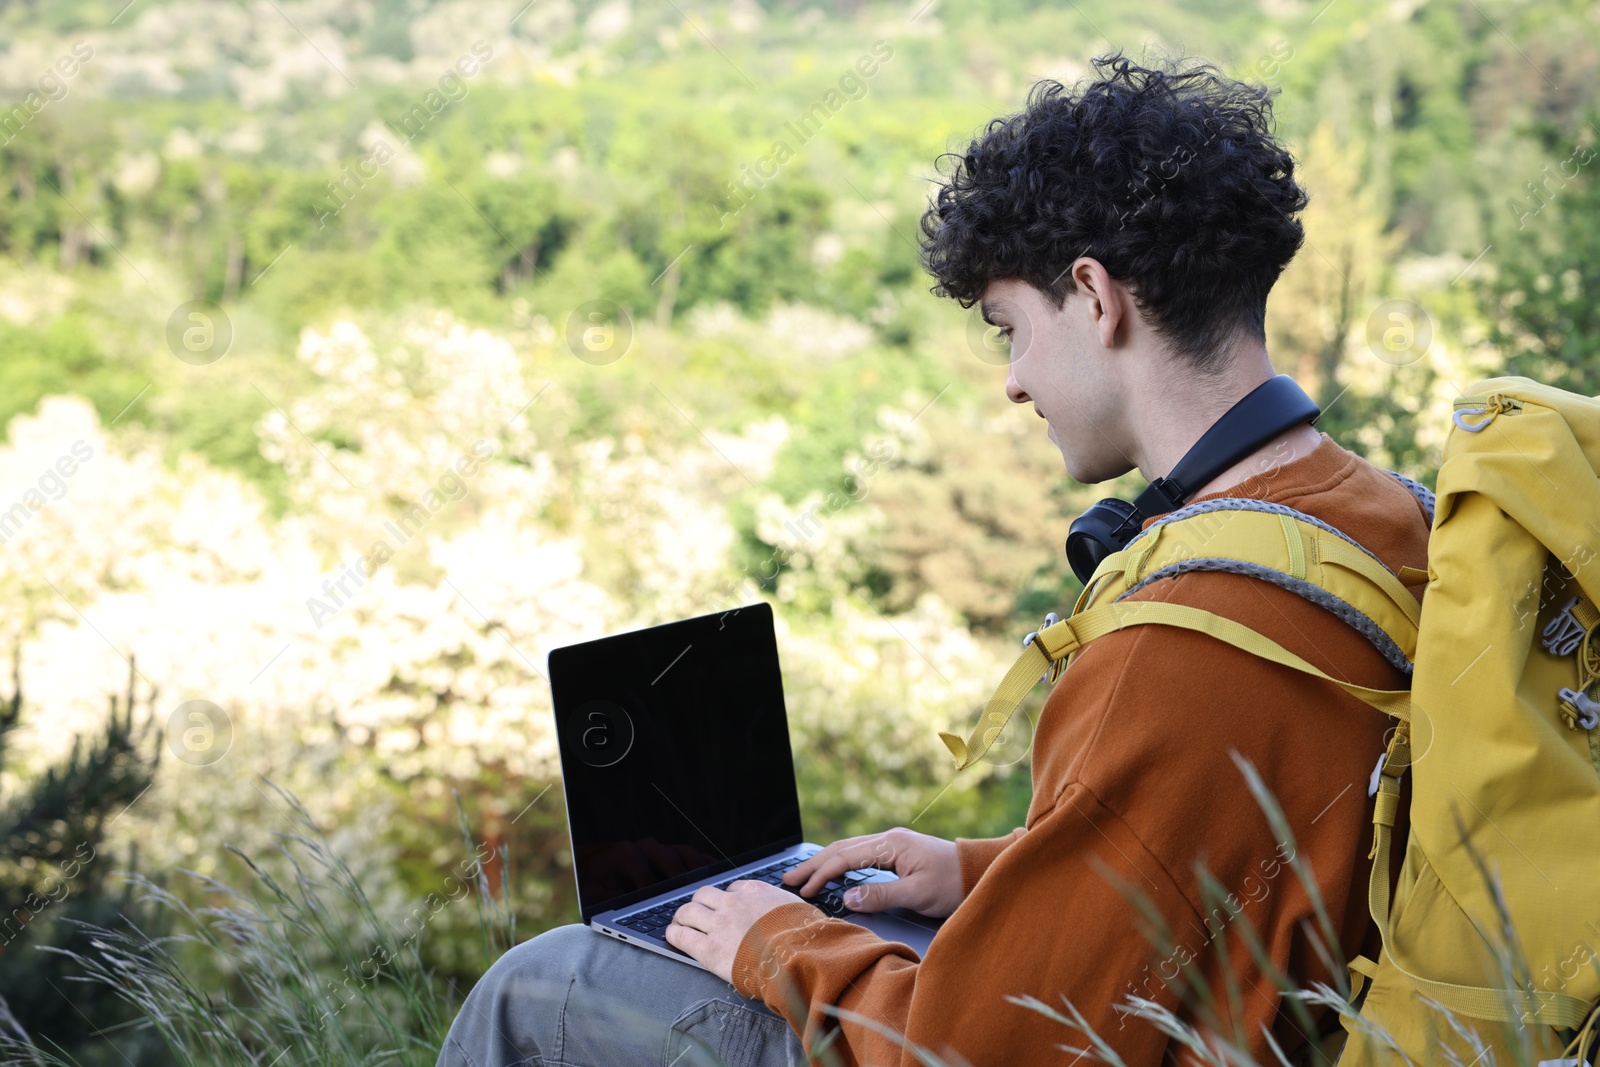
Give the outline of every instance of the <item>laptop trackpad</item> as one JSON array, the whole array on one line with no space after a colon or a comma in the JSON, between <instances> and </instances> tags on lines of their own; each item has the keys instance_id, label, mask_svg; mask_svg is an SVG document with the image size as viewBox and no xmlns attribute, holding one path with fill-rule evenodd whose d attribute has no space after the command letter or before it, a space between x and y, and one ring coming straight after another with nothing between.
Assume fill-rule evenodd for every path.
<instances>
[{"instance_id":1,"label":"laptop trackpad","mask_svg":"<svg viewBox=\"0 0 1600 1067\"><path fill-rule=\"evenodd\" d=\"M934 935L943 923L943 919L926 917L903 907L894 907L881 912L869 913L847 913L840 917L874 932L885 939L904 943L916 950L919 956L924 955Z\"/></svg>"}]
</instances>

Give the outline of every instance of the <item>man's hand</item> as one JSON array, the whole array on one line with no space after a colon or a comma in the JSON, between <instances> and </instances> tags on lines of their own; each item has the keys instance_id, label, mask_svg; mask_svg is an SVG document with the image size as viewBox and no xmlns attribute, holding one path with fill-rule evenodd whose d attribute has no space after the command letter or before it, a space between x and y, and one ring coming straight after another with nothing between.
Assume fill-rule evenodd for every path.
<instances>
[{"instance_id":1,"label":"man's hand","mask_svg":"<svg viewBox=\"0 0 1600 1067\"><path fill-rule=\"evenodd\" d=\"M689 954L713 973L730 982L733 962L744 936L760 917L782 904L794 902L798 899L793 893L766 882L740 879L730 883L726 891L708 885L698 888L689 901L679 908L661 936L671 945Z\"/></svg>"},{"instance_id":2,"label":"man's hand","mask_svg":"<svg viewBox=\"0 0 1600 1067\"><path fill-rule=\"evenodd\" d=\"M827 883L853 869L876 868L894 871L899 880L859 886L845 894L845 905L858 912L875 912L901 905L928 917L948 917L963 900L958 850L954 842L899 827L882 832L833 842L783 876L785 884L798 885L801 897L812 896Z\"/></svg>"}]
</instances>

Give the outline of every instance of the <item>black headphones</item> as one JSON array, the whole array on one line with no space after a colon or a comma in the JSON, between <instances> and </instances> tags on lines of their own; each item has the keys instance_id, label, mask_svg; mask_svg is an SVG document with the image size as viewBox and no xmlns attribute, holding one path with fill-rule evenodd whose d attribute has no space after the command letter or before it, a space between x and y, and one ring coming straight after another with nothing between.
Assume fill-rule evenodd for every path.
<instances>
[{"instance_id":1,"label":"black headphones","mask_svg":"<svg viewBox=\"0 0 1600 1067\"><path fill-rule=\"evenodd\" d=\"M1117 499L1100 500L1071 523L1065 547L1068 560L1077 579L1086 584L1103 558L1124 547L1139 533L1146 518L1178 509L1192 492L1283 432L1303 422L1314 423L1322 411L1290 376L1279 374L1255 388L1222 415L1200 438L1165 477L1158 477L1131 503Z\"/></svg>"}]
</instances>

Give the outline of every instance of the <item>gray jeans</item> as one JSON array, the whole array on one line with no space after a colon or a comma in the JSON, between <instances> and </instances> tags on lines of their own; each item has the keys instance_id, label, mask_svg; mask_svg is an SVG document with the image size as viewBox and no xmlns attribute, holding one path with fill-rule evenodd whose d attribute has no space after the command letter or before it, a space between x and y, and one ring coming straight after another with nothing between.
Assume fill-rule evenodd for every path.
<instances>
[{"instance_id":1,"label":"gray jeans","mask_svg":"<svg viewBox=\"0 0 1600 1067\"><path fill-rule=\"evenodd\" d=\"M549 930L507 951L475 985L452 1023L436 1067L805 1067L808 1061L800 1041L786 1020L761 1003L739 995L730 983L709 972L621 942L576 923Z\"/></svg>"}]
</instances>

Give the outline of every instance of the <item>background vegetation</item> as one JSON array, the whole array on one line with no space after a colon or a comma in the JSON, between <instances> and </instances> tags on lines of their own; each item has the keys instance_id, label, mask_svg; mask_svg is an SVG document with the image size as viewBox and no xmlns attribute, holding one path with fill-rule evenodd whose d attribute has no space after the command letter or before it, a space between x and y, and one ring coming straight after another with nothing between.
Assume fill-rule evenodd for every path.
<instances>
[{"instance_id":1,"label":"background vegetation","mask_svg":"<svg viewBox=\"0 0 1600 1067\"><path fill-rule=\"evenodd\" d=\"M309 938L296 964L336 978L404 925L459 867L465 811L474 900L426 912L397 1005L433 988L442 1002L406 1033L365 1023L317 1053L336 1063L402 1045L417 1061L501 944L481 915L496 899L517 938L577 918L542 657L554 645L766 598L775 604L809 838L819 841L899 824L947 836L995 836L1020 824L1028 801L1026 725L954 783L935 731L967 725L1027 631L1077 593L1059 548L1070 516L1114 486L1075 486L1034 421L1005 402L1003 361L971 314L929 295L914 243L935 165L1047 76L1071 82L1108 49L1187 51L1282 90L1277 117L1312 194L1306 247L1275 290L1267 315L1273 360L1320 396L1325 431L1379 463L1431 482L1451 398L1476 377L1511 370L1589 393L1600 391L1600 182L1600 14L1587 0L1165 0L1134 6L990 0L646 5L620 0L202 2L57 0L0 3L0 510L3 641L19 659L0 776L2 902L62 896L5 927L0 989L27 1031L89 1063L164 1063L186 1036L152 1032L115 1000L31 980L71 972L72 918L126 915L232 930L309 904L258 879L239 853L295 884L281 835L321 832L363 894L342 919L350 938ZM170 943L174 969L219 1001L264 1011L264 956L243 964L239 937ZM243 1033L240 1063L272 1059L271 1034ZM393 554L361 583L350 569L382 540ZM168 896L136 906L130 865ZM98 860L67 874L73 845L92 839ZM248 909L228 894L261 886Z\"/></svg>"}]
</instances>

